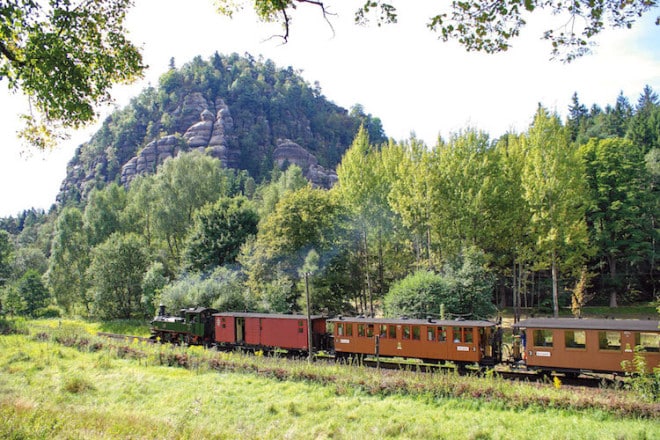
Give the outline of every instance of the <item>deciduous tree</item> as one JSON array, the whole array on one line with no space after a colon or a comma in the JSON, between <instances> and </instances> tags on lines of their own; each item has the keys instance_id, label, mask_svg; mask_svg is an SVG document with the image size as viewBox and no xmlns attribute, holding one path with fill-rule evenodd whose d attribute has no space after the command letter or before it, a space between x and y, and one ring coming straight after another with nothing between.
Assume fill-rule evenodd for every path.
<instances>
[{"instance_id":1,"label":"deciduous tree","mask_svg":"<svg viewBox=\"0 0 660 440\"><path fill-rule=\"evenodd\" d=\"M132 0L50 0L46 1L28 0L7 0L0 3L0 79L7 78L10 90L20 90L30 99L32 114L23 115L25 126L20 133L26 140L40 148L51 146L58 136L58 128L78 127L93 120L96 116L95 106L110 99L109 91L113 84L132 81L141 75L144 68L139 50L126 38L125 17Z\"/></svg>"}]
</instances>

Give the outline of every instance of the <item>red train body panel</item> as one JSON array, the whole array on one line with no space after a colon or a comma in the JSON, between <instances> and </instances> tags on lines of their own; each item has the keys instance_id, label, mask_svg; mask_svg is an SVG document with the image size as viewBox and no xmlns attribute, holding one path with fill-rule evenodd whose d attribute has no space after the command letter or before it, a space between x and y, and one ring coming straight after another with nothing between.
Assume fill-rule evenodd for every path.
<instances>
[{"instance_id":1,"label":"red train body panel","mask_svg":"<svg viewBox=\"0 0 660 440\"><path fill-rule=\"evenodd\" d=\"M307 317L303 315L287 315L225 312L214 314L215 326L215 341L222 345L240 345L258 348L279 348L289 350L308 351ZM311 316L312 326L313 348L320 349L322 338L326 331L326 318L321 316Z\"/></svg>"}]
</instances>

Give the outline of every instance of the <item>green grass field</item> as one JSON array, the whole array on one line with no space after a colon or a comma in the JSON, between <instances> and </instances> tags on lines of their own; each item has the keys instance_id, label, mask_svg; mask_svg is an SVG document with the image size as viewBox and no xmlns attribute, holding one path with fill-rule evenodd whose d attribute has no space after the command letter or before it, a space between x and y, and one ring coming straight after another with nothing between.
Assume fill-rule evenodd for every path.
<instances>
[{"instance_id":1,"label":"green grass field","mask_svg":"<svg viewBox=\"0 0 660 440\"><path fill-rule=\"evenodd\" d=\"M587 390L509 382L494 378L467 378L452 374L421 374L409 371L396 372L320 363L309 365L305 362L213 352L196 347L188 349L140 343L111 342L90 335L99 328L88 323L48 321L28 324L29 334L0 335L0 439L62 438L91 439L103 438L174 439L184 438L271 439L301 438L379 439L383 438L450 439L660 439L660 404L640 401L640 397L626 390Z\"/></svg>"}]
</instances>

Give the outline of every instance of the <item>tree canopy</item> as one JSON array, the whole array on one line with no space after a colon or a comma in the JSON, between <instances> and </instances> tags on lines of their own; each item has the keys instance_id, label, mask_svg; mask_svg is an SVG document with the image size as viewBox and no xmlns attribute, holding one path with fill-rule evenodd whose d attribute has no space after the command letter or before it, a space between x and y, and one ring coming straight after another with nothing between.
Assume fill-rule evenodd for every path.
<instances>
[{"instance_id":1,"label":"tree canopy","mask_svg":"<svg viewBox=\"0 0 660 440\"><path fill-rule=\"evenodd\" d=\"M52 145L59 134L58 128L76 128L95 119L97 105L110 99L109 89L116 83L131 82L142 74L144 67L139 50L127 39L124 21L132 0L39 1L33 0L8 0L0 4L0 79L7 79L11 91L21 90L30 100L32 114L23 115L25 125L20 134L29 142L41 148Z\"/></svg>"},{"instance_id":2,"label":"tree canopy","mask_svg":"<svg viewBox=\"0 0 660 440\"><path fill-rule=\"evenodd\" d=\"M453 0L446 11L441 6L437 14L432 15L426 25L431 30L438 33L443 41L456 41L468 51L482 51L488 53L495 53L508 50L512 45L512 40L518 36L532 14L544 10L559 16L558 21L563 23L556 28L546 30L542 37L550 42L552 56L567 61L589 53L595 36L606 28L630 28L636 20L656 6L658 2L645 0L631 1L605 0L591 1L580 0L567 2L559 0L479 0L461 1ZM332 1L292 0L257 0L250 3L259 17L267 22L281 22L283 29L282 38L286 41L290 36L290 26L295 9L302 4L312 5L319 8L331 26L332 14ZM355 11L355 23L365 24L373 20L379 25L397 23L399 14L395 1L367 0ZM218 0L219 11L230 16L244 3L234 0ZM656 23L660 23L660 16Z\"/></svg>"}]
</instances>

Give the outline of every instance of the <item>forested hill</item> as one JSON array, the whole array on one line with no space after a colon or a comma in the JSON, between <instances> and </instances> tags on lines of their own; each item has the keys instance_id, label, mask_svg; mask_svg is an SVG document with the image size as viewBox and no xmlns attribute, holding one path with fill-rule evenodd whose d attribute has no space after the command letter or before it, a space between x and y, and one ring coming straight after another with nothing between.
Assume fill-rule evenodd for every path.
<instances>
[{"instance_id":1,"label":"forested hill","mask_svg":"<svg viewBox=\"0 0 660 440\"><path fill-rule=\"evenodd\" d=\"M279 68L270 60L234 54L226 56L216 53L208 60L197 57L181 68L176 68L172 59L169 71L160 77L158 86L146 89L126 107L115 112L105 120L100 130L86 143L79 147L69 165L58 199L61 204L83 200L91 189L104 187L109 182L127 183L138 174L154 172L165 159L184 151L199 149L221 160L225 166L246 171L258 182L270 173L276 165L295 163L300 166L308 179L318 186L330 187L336 178L335 168L357 133L360 124L364 124L373 143L386 141L380 120L364 113L358 104L349 111L334 104L323 96L319 85L310 86L292 67Z\"/></svg>"}]
</instances>

